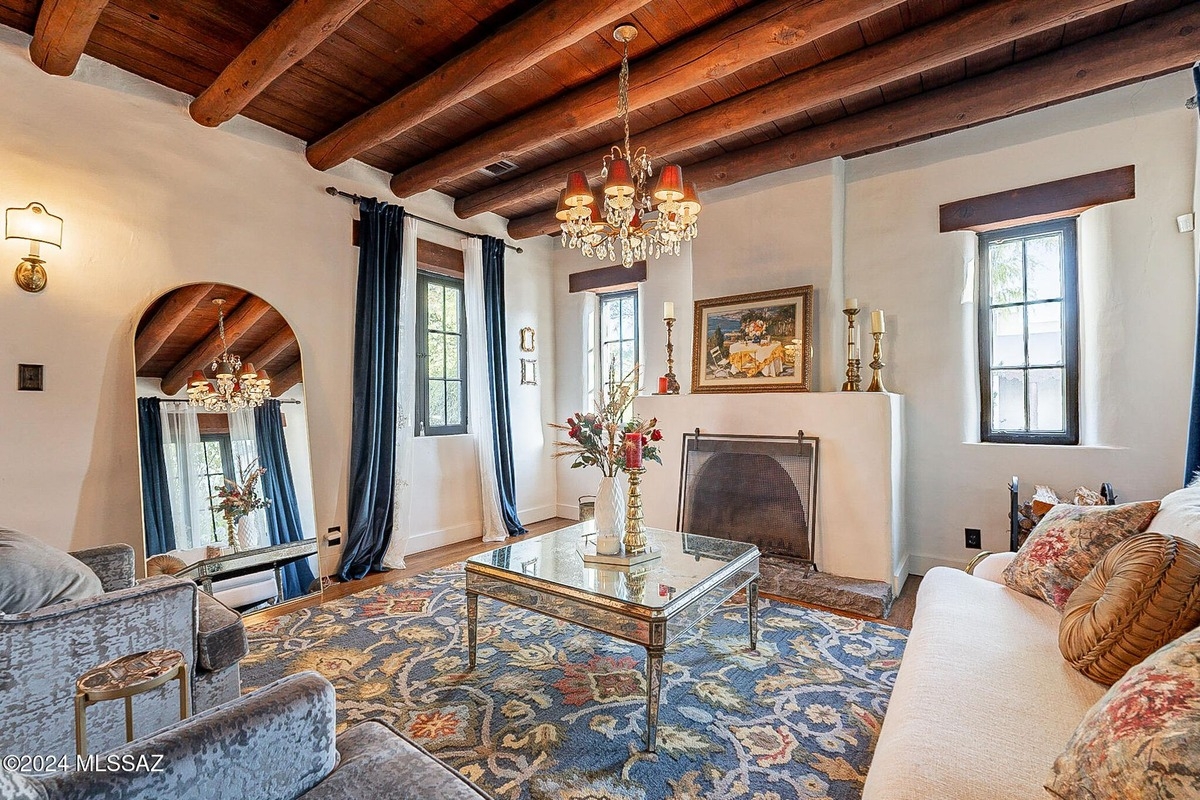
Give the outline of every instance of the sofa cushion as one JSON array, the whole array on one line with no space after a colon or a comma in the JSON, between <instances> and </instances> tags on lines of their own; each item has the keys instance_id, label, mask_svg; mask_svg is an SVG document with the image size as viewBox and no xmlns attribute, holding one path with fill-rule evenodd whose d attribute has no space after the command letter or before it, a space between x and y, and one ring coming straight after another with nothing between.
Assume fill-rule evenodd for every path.
<instances>
[{"instance_id":1,"label":"sofa cushion","mask_svg":"<svg viewBox=\"0 0 1200 800\"><path fill-rule=\"evenodd\" d=\"M1200 796L1200 752L1195 744L1200 718L1200 629L1195 629L1163 647L1128 672L1086 714L1061 755L1054 763L1047 789L1061 800L1093 800L1097 798L1121 798L1125 800L1148 800L1160 798L1192 798Z\"/></svg>"},{"instance_id":2,"label":"sofa cushion","mask_svg":"<svg viewBox=\"0 0 1200 800\"><path fill-rule=\"evenodd\" d=\"M1004 572L1005 584L1015 590L1042 600L1061 610L1073 591L1111 547L1123 540L1146 530L1159 508L1158 500L1112 506L1085 506L1059 505L1051 509L1036 526Z\"/></svg>"},{"instance_id":3,"label":"sofa cushion","mask_svg":"<svg viewBox=\"0 0 1200 800\"><path fill-rule=\"evenodd\" d=\"M204 592L198 592L198 613L197 655L200 668L211 671L217 671L239 662L248 652L248 640L241 616Z\"/></svg>"},{"instance_id":4,"label":"sofa cushion","mask_svg":"<svg viewBox=\"0 0 1200 800\"><path fill-rule=\"evenodd\" d=\"M1085 712L1105 691L1071 667L1060 656L1057 640L1059 613L1047 604L958 570L937 566L921 580L912 629L865 784L863 800L1026 800L1046 796L1042 787L1048 770Z\"/></svg>"},{"instance_id":5,"label":"sofa cushion","mask_svg":"<svg viewBox=\"0 0 1200 800\"><path fill-rule=\"evenodd\" d=\"M1112 685L1130 669L1159 648L1200 624L1200 548L1188 541L1147 531L1115 545L1085 578L1067 603L1059 630L1059 644L1063 656L1086 676L1105 685Z\"/></svg>"},{"instance_id":6,"label":"sofa cushion","mask_svg":"<svg viewBox=\"0 0 1200 800\"><path fill-rule=\"evenodd\" d=\"M57 603L84 599L102 594L104 590L99 577L83 563L67 553L52 547L31 536L0 527L0 614L14 614L32 611Z\"/></svg>"},{"instance_id":7,"label":"sofa cushion","mask_svg":"<svg viewBox=\"0 0 1200 800\"><path fill-rule=\"evenodd\" d=\"M47 800L47 794L45 790L38 782L19 773L11 772L0 768L0 800Z\"/></svg>"},{"instance_id":8,"label":"sofa cushion","mask_svg":"<svg viewBox=\"0 0 1200 800\"><path fill-rule=\"evenodd\" d=\"M1162 499L1159 511L1149 525L1148 530L1184 539L1200 545L1200 485L1194 485L1178 490L1167 495Z\"/></svg>"}]
</instances>

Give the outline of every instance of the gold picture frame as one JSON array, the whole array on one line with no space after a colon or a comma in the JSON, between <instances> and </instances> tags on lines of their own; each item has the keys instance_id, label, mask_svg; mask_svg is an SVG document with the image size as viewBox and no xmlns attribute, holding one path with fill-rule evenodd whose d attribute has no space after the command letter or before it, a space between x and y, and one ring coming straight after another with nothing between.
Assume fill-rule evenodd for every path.
<instances>
[{"instance_id":1,"label":"gold picture frame","mask_svg":"<svg viewBox=\"0 0 1200 800\"><path fill-rule=\"evenodd\" d=\"M521 352L533 352L535 349L535 330L531 327L522 327L519 332L519 344Z\"/></svg>"},{"instance_id":2,"label":"gold picture frame","mask_svg":"<svg viewBox=\"0 0 1200 800\"><path fill-rule=\"evenodd\" d=\"M781 392L805 392L810 390L813 317L813 285L713 298L694 302L692 393Z\"/></svg>"}]
</instances>

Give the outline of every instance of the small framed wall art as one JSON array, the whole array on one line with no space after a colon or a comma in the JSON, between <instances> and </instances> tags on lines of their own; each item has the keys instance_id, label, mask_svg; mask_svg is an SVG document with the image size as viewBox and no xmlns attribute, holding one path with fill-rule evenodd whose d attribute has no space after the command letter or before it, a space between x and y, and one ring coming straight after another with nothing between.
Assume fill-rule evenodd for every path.
<instances>
[{"instance_id":1,"label":"small framed wall art","mask_svg":"<svg viewBox=\"0 0 1200 800\"><path fill-rule=\"evenodd\" d=\"M528 359L520 358L521 368L521 385L538 385L537 364L536 359Z\"/></svg>"},{"instance_id":2,"label":"small framed wall art","mask_svg":"<svg viewBox=\"0 0 1200 800\"><path fill-rule=\"evenodd\" d=\"M535 349L535 332L533 327L522 327L519 332L520 350L523 352L533 352Z\"/></svg>"},{"instance_id":3,"label":"small framed wall art","mask_svg":"<svg viewBox=\"0 0 1200 800\"><path fill-rule=\"evenodd\" d=\"M810 386L812 339L812 309L813 287L809 285L773 291L727 296L695 302L692 386L692 393L758 392L771 391L808 391Z\"/></svg>"}]
</instances>

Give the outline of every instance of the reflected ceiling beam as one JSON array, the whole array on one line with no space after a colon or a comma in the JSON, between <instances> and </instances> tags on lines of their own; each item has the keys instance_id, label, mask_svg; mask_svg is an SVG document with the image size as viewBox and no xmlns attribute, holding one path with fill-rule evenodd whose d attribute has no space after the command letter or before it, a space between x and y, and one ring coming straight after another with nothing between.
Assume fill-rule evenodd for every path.
<instances>
[{"instance_id":1,"label":"reflected ceiling beam","mask_svg":"<svg viewBox=\"0 0 1200 800\"><path fill-rule=\"evenodd\" d=\"M140 372L156 354L171 335L213 289L215 284L209 283L186 286L173 292L163 303L135 339L135 351L136 369Z\"/></svg>"},{"instance_id":2,"label":"reflected ceiling beam","mask_svg":"<svg viewBox=\"0 0 1200 800\"><path fill-rule=\"evenodd\" d=\"M174 395L185 386L193 371L205 369L222 350L222 343L218 332L214 330L204 341L199 344L168 372L161 382L162 391L168 395ZM225 322L226 337L231 348L235 346L236 341L255 325L272 308L269 304L256 296L247 296L236 308L227 314Z\"/></svg>"},{"instance_id":3,"label":"reflected ceiling beam","mask_svg":"<svg viewBox=\"0 0 1200 800\"><path fill-rule=\"evenodd\" d=\"M810 0L767 0L719 21L700 32L661 49L636 62L632 72L638 83L630 88L629 109L637 109L737 71L742 68L809 43L840 28L900 4L904 0L846 0L836 3L814 3ZM451 149L435 155L392 176L391 190L402 198L449 182L502 159L512 159L527 151L566 135L612 119L615 114L615 70Z\"/></svg>"},{"instance_id":4,"label":"reflected ceiling beam","mask_svg":"<svg viewBox=\"0 0 1200 800\"><path fill-rule=\"evenodd\" d=\"M635 143L660 159L703 144L900 80L1030 35L1051 29L1095 13L1124 5L1123 0L1004 0L963 11L893 38L799 72L637 134ZM593 174L610 148L601 148L566 159L456 200L455 211L464 218L492 210L506 217L507 208L537 197L548 203L555 199L568 173L579 169Z\"/></svg>"},{"instance_id":5,"label":"reflected ceiling beam","mask_svg":"<svg viewBox=\"0 0 1200 800\"><path fill-rule=\"evenodd\" d=\"M613 0L597 3L574 0L546 0L470 49L466 50L384 102L341 126L337 130L308 146L306 154L311 165L322 170L331 168L399 135L435 115L525 70L548 56L573 44L645 5L649 0Z\"/></svg>"},{"instance_id":6,"label":"reflected ceiling beam","mask_svg":"<svg viewBox=\"0 0 1200 800\"><path fill-rule=\"evenodd\" d=\"M94 28L108 0L43 0L39 10L32 39L29 46L30 57L34 64L49 74L67 76L72 74L84 51Z\"/></svg>"},{"instance_id":7,"label":"reflected ceiling beam","mask_svg":"<svg viewBox=\"0 0 1200 800\"><path fill-rule=\"evenodd\" d=\"M210 86L192 101L188 110L195 121L205 126L214 127L236 116L277 78L297 62L313 51L371 0L293 0L243 51L230 62Z\"/></svg>"},{"instance_id":8,"label":"reflected ceiling beam","mask_svg":"<svg viewBox=\"0 0 1200 800\"><path fill-rule=\"evenodd\" d=\"M271 336L267 341L251 353L243 358L243 363L251 363L260 368L264 367L297 341L293 330L285 323L284 327Z\"/></svg>"},{"instance_id":9,"label":"reflected ceiling beam","mask_svg":"<svg viewBox=\"0 0 1200 800\"><path fill-rule=\"evenodd\" d=\"M303 381L301 361L298 357L297 360L270 377L272 397L278 398L291 388Z\"/></svg>"},{"instance_id":10,"label":"reflected ceiling beam","mask_svg":"<svg viewBox=\"0 0 1200 800\"><path fill-rule=\"evenodd\" d=\"M981 124L1189 67L1200 54L1200 4L1192 4L975 79L965 81L687 166L687 172L701 190L723 187L755 177L840 156L845 157L907 143ZM510 221L508 235L518 239L560 230L552 209Z\"/></svg>"}]
</instances>

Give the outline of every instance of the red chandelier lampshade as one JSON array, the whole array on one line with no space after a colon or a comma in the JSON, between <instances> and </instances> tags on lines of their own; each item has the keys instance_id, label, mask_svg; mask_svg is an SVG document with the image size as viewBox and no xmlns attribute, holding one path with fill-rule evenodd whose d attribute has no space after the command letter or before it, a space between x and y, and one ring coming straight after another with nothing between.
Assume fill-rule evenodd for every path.
<instances>
[{"instance_id":1,"label":"red chandelier lampshade","mask_svg":"<svg viewBox=\"0 0 1200 800\"><path fill-rule=\"evenodd\" d=\"M567 205L566 200L567 189L560 190L558 203L556 208L555 217L561 222L565 222L569 220L571 216L571 207Z\"/></svg>"},{"instance_id":2,"label":"red chandelier lampshade","mask_svg":"<svg viewBox=\"0 0 1200 800\"><path fill-rule=\"evenodd\" d=\"M658 201L678 201L684 197L684 186L681 166L676 165L668 165L661 170L653 194Z\"/></svg>"},{"instance_id":3,"label":"red chandelier lampshade","mask_svg":"<svg viewBox=\"0 0 1200 800\"><path fill-rule=\"evenodd\" d=\"M611 161L608 167L608 173L604 188L604 194L611 197L632 196L635 192L635 186L628 158L619 158Z\"/></svg>"},{"instance_id":4,"label":"red chandelier lampshade","mask_svg":"<svg viewBox=\"0 0 1200 800\"><path fill-rule=\"evenodd\" d=\"M583 171L574 171L568 174L564 200L568 207L576 207L593 203L594 199L586 175Z\"/></svg>"},{"instance_id":5,"label":"red chandelier lampshade","mask_svg":"<svg viewBox=\"0 0 1200 800\"><path fill-rule=\"evenodd\" d=\"M698 198L695 183L689 182L684 185L683 197L680 200L680 213L689 214L694 217L700 213L702 206Z\"/></svg>"}]
</instances>

